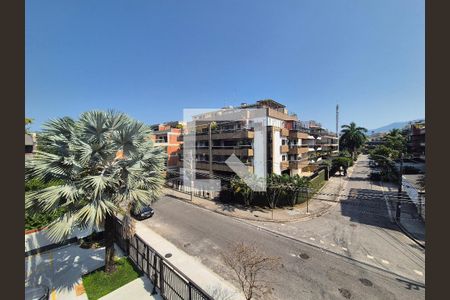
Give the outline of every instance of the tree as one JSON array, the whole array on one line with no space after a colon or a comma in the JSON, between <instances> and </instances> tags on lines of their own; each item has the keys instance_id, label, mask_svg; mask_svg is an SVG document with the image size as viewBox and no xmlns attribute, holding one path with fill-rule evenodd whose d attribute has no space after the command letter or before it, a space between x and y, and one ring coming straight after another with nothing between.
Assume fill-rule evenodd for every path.
<instances>
[{"instance_id":1,"label":"tree","mask_svg":"<svg viewBox=\"0 0 450 300\"><path fill-rule=\"evenodd\" d=\"M398 155L393 159L399 158L400 154L405 152L406 150L406 139L403 135L401 131L398 129L392 129L389 133L384 136L383 139L384 140L387 147L392 149L393 150L397 151Z\"/></svg>"},{"instance_id":2,"label":"tree","mask_svg":"<svg viewBox=\"0 0 450 300\"><path fill-rule=\"evenodd\" d=\"M351 166L353 162L352 158L348 157L337 157L332 160L332 172L337 172L335 171L340 170L341 166L343 168L345 173L346 173L347 168Z\"/></svg>"},{"instance_id":3,"label":"tree","mask_svg":"<svg viewBox=\"0 0 450 300\"><path fill-rule=\"evenodd\" d=\"M289 177L290 179L290 185L291 191L288 191L289 199L290 199L290 203L292 207L297 203L298 196L303 192L306 192L310 185L310 181L309 178L305 177L300 177L297 173L295 176Z\"/></svg>"},{"instance_id":4,"label":"tree","mask_svg":"<svg viewBox=\"0 0 450 300\"><path fill-rule=\"evenodd\" d=\"M25 134L28 134L29 132L29 126L33 123L33 119L25 117Z\"/></svg>"},{"instance_id":5,"label":"tree","mask_svg":"<svg viewBox=\"0 0 450 300\"><path fill-rule=\"evenodd\" d=\"M232 188L234 193L241 196L243 200L245 206L249 206L251 203L252 198L253 194L253 190L247 184L243 179L237 176L235 176L231 179L230 184L231 188Z\"/></svg>"},{"instance_id":6,"label":"tree","mask_svg":"<svg viewBox=\"0 0 450 300\"><path fill-rule=\"evenodd\" d=\"M283 191L281 187L282 176L275 174L271 174L267 177L266 181L267 180L265 196L269 207L272 209L276 208L278 202Z\"/></svg>"},{"instance_id":7,"label":"tree","mask_svg":"<svg viewBox=\"0 0 450 300\"><path fill-rule=\"evenodd\" d=\"M273 272L278 270L280 266L280 258L267 256L262 252L253 244L246 244L242 242L237 242L239 243L232 244L227 252L222 252L222 257L226 265L234 272L235 278L241 288L246 300L254 299L255 297L259 299L265 299L272 290L267 281L262 278L263 273L269 271Z\"/></svg>"},{"instance_id":8,"label":"tree","mask_svg":"<svg viewBox=\"0 0 450 300\"><path fill-rule=\"evenodd\" d=\"M114 271L114 215L119 212L125 213L124 223L130 220L130 209L140 210L144 205L156 200L160 194L163 184L164 155L162 148L154 147L149 137L151 132L150 128L142 123L134 120L124 114L114 112L90 111L82 114L77 121L67 117L49 121L44 126L41 142L49 152L37 151L34 158L26 162L26 179L36 179L45 183L58 179L62 184L27 193L25 200L25 207L27 211L49 212L63 207L67 211L49 225L48 237L56 242L64 240L78 227L82 229L104 227L105 233L105 272Z\"/></svg>"},{"instance_id":9,"label":"tree","mask_svg":"<svg viewBox=\"0 0 450 300\"><path fill-rule=\"evenodd\" d=\"M348 125L342 125L341 135L340 142L341 147L350 151L353 159L355 159L355 155L358 149L364 144L368 137L364 134L367 132L367 128L359 127L353 122Z\"/></svg>"}]
</instances>

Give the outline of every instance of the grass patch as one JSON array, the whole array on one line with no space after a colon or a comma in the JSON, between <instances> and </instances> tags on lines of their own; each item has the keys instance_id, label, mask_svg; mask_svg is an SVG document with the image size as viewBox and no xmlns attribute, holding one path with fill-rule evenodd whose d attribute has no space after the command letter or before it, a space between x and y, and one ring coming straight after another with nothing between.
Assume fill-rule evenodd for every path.
<instances>
[{"instance_id":1,"label":"grass patch","mask_svg":"<svg viewBox=\"0 0 450 300\"><path fill-rule=\"evenodd\" d=\"M118 259L116 261L117 270L114 273L110 274L105 273L103 267L97 270L83 276L83 284L87 295L89 300L95 300L100 298L111 292L132 281L135 279L139 278L142 274L132 263L128 258L125 257Z\"/></svg>"}]
</instances>

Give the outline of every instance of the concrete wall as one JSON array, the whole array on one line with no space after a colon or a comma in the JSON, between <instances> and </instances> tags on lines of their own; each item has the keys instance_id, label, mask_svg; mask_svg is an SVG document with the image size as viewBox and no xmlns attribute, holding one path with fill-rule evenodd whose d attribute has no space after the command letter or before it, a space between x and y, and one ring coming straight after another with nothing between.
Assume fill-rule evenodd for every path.
<instances>
[{"instance_id":1,"label":"concrete wall","mask_svg":"<svg viewBox=\"0 0 450 300\"><path fill-rule=\"evenodd\" d=\"M280 175L281 173L281 166L280 166L282 159L280 150L281 144L282 146L280 131L278 130L274 130L273 133L273 146L272 151L273 169L273 173L276 174Z\"/></svg>"},{"instance_id":2,"label":"concrete wall","mask_svg":"<svg viewBox=\"0 0 450 300\"><path fill-rule=\"evenodd\" d=\"M27 234L25 234L25 252L26 252L54 244L48 237L46 233L47 233L47 229L43 229L43 230ZM87 230L83 230L77 229L67 238L70 239L75 237L80 238L90 235L92 233L92 229Z\"/></svg>"}]
</instances>

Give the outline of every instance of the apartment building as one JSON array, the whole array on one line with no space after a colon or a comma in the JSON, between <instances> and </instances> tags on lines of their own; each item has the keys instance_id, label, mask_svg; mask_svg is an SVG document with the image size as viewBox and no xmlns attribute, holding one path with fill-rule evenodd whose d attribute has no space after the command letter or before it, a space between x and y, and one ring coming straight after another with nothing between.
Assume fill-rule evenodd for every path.
<instances>
[{"instance_id":1,"label":"apartment building","mask_svg":"<svg viewBox=\"0 0 450 300\"><path fill-rule=\"evenodd\" d=\"M249 173L254 172L255 147L255 128L251 117L252 109L265 109L266 141L267 173L309 176L314 169L313 163L317 161L317 156L321 157L324 147L332 151L337 151L337 138L321 127L319 123L299 121L296 114L290 114L284 105L273 100L259 100L254 104L242 104L236 108L226 107L220 110L196 116L196 124L195 133L191 131L188 135L195 135L195 169L200 172L204 172L213 175L230 175L235 174L225 162L233 153L247 166ZM208 121L213 116L223 116L237 111L244 112L242 118L236 121ZM179 166L183 167L183 162L179 161ZM318 127L317 131L313 130L314 126Z\"/></svg>"},{"instance_id":2,"label":"apartment building","mask_svg":"<svg viewBox=\"0 0 450 300\"><path fill-rule=\"evenodd\" d=\"M29 134L25 133L25 159L29 159L33 157L34 153L35 149L36 151L37 143L36 134L34 133Z\"/></svg>"},{"instance_id":3,"label":"apartment building","mask_svg":"<svg viewBox=\"0 0 450 300\"><path fill-rule=\"evenodd\" d=\"M156 146L164 147L167 158L165 165L167 169L174 169L178 168L179 157L181 150L182 141L181 136L183 132L184 124L183 122L173 121L160 124L151 125L152 132L151 137Z\"/></svg>"},{"instance_id":4,"label":"apartment building","mask_svg":"<svg viewBox=\"0 0 450 300\"><path fill-rule=\"evenodd\" d=\"M420 159L425 160L425 121L419 121L409 125L407 129L407 144L408 152L412 154L416 158Z\"/></svg>"}]
</instances>

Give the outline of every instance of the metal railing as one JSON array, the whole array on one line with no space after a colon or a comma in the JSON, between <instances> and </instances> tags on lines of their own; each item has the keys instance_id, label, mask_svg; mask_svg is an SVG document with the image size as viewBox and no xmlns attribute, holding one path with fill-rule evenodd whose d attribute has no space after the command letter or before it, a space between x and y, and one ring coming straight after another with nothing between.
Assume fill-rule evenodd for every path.
<instances>
[{"instance_id":1,"label":"metal railing","mask_svg":"<svg viewBox=\"0 0 450 300\"><path fill-rule=\"evenodd\" d=\"M148 277L155 287L159 289L159 293L163 299L170 300L214 300L206 292L193 282L184 274L169 262L160 254L137 235L136 234L130 239L126 239L122 232L122 222L116 217L115 226L115 242L128 256L135 265L140 270ZM151 293L156 293L156 289Z\"/></svg>"}]
</instances>

